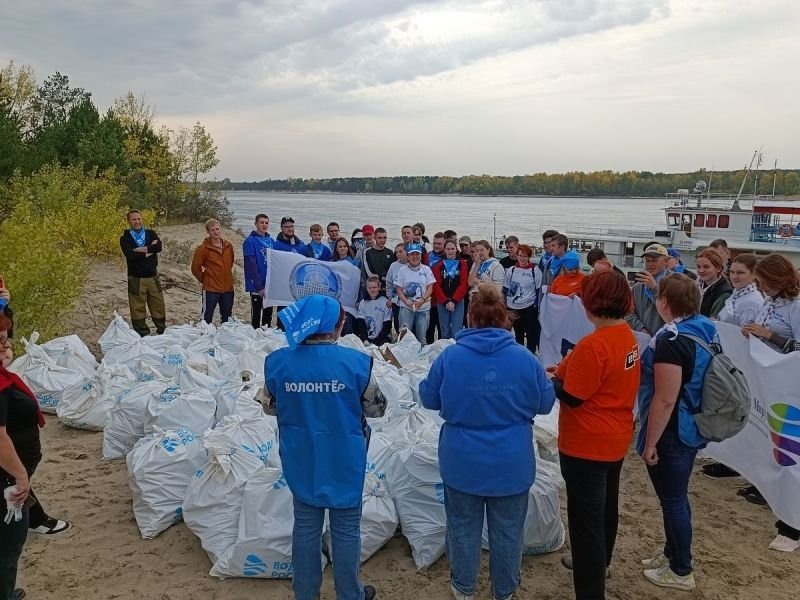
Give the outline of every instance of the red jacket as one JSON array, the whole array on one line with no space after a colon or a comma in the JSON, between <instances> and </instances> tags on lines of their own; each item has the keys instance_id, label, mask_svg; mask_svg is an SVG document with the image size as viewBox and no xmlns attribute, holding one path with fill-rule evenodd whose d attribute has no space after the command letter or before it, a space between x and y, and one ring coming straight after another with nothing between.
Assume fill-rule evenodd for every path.
<instances>
[{"instance_id":1,"label":"red jacket","mask_svg":"<svg viewBox=\"0 0 800 600\"><path fill-rule=\"evenodd\" d=\"M444 278L444 260L440 261L433 266L432 271L436 281L433 290L433 298L437 304L444 304L450 301L457 303L464 299L468 290L468 281L469 269L466 260L458 259L459 265L459 277L456 283Z\"/></svg>"},{"instance_id":2,"label":"red jacket","mask_svg":"<svg viewBox=\"0 0 800 600\"><path fill-rule=\"evenodd\" d=\"M29 396L36 405L37 409L37 420L40 428L45 426L45 420L36 396L31 391L18 375L9 371L4 367L0 366L0 392L9 388L15 388Z\"/></svg>"}]
</instances>

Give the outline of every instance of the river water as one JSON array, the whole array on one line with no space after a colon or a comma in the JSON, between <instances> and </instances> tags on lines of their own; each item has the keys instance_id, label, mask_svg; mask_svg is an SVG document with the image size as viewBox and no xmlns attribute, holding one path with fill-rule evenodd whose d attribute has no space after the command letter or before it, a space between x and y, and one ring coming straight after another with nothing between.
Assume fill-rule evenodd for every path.
<instances>
[{"instance_id":1,"label":"river water","mask_svg":"<svg viewBox=\"0 0 800 600\"><path fill-rule=\"evenodd\" d=\"M541 244L541 232L547 229L567 230L586 227L641 227L664 229L663 199L509 197L394 195L316 193L245 192L234 191L227 194L235 219L234 226L246 232L252 229L254 216L263 212L271 218L270 232L274 237L279 231L281 217L290 216L296 221L296 233L301 239L308 240L308 226L317 222L325 228L328 222L337 221L348 240L353 229L369 224L387 229L390 242L399 241L401 226L422 221L426 227L426 235L431 238L436 231L453 229L460 235L469 235L474 240L483 238L491 241L493 230L493 214L496 214L497 236L516 234L523 242Z\"/></svg>"}]
</instances>

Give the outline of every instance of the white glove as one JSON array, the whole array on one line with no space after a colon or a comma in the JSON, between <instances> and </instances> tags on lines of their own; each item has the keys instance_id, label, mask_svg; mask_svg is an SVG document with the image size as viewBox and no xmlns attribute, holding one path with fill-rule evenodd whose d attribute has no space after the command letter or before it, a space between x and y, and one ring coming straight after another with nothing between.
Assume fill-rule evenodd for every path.
<instances>
[{"instance_id":1,"label":"white glove","mask_svg":"<svg viewBox=\"0 0 800 600\"><path fill-rule=\"evenodd\" d=\"M22 510L24 502L17 504L12 504L10 499L13 494L17 493L18 489L16 485L5 488L4 492L4 496L7 507L7 511L4 520L4 524L9 524L13 521L18 522L22 519Z\"/></svg>"}]
</instances>

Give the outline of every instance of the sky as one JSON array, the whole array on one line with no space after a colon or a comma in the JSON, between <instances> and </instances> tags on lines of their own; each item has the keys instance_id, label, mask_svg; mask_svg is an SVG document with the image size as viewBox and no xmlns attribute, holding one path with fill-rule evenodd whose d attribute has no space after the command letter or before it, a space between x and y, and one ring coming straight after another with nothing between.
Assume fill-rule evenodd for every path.
<instances>
[{"instance_id":1,"label":"sky","mask_svg":"<svg viewBox=\"0 0 800 600\"><path fill-rule=\"evenodd\" d=\"M765 163L800 169L800 3L796 0L242 0L72 0L0 1L0 61L32 65L40 81L56 70L69 76L71 84L89 90L101 111L129 90L155 106L158 122L174 128L200 121L216 141L220 164L211 175L236 180L301 177L558 173L573 170L640 170L685 172L701 168L736 169L748 162L754 150L762 147Z\"/></svg>"}]
</instances>

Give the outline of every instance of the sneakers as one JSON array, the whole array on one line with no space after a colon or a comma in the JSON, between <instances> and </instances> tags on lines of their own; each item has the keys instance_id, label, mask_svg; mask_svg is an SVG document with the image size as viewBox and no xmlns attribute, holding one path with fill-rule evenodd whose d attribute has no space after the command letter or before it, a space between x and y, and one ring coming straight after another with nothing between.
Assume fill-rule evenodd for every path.
<instances>
[{"instance_id":1,"label":"sneakers","mask_svg":"<svg viewBox=\"0 0 800 600\"><path fill-rule=\"evenodd\" d=\"M665 555L664 556L663 550L660 550L654 554L652 558L642 560L641 563L646 569L658 569L666 565L669 565L669 561Z\"/></svg>"},{"instance_id":2,"label":"sneakers","mask_svg":"<svg viewBox=\"0 0 800 600\"><path fill-rule=\"evenodd\" d=\"M21 588L17 588L12 592L11 596L11 600L21 600L26 597L26 592L25 590Z\"/></svg>"},{"instance_id":3,"label":"sneakers","mask_svg":"<svg viewBox=\"0 0 800 600\"><path fill-rule=\"evenodd\" d=\"M364 593L364 600L373 600L376 596L376 587L369 585L363 585Z\"/></svg>"},{"instance_id":4,"label":"sneakers","mask_svg":"<svg viewBox=\"0 0 800 600\"><path fill-rule=\"evenodd\" d=\"M720 478L737 477L741 475L738 472L721 463L712 463L703 466L702 469L704 475L711 478Z\"/></svg>"},{"instance_id":5,"label":"sneakers","mask_svg":"<svg viewBox=\"0 0 800 600\"><path fill-rule=\"evenodd\" d=\"M460 592L451 583L451 590L456 600L474 600L474 594L467 595Z\"/></svg>"},{"instance_id":6,"label":"sneakers","mask_svg":"<svg viewBox=\"0 0 800 600\"><path fill-rule=\"evenodd\" d=\"M685 591L690 591L695 589L696 585L694 577L692 573L688 575L684 576L677 575L670 569L669 564L656 569L648 569L644 571L644 576L652 583L661 587L667 587Z\"/></svg>"},{"instance_id":7,"label":"sneakers","mask_svg":"<svg viewBox=\"0 0 800 600\"><path fill-rule=\"evenodd\" d=\"M561 558L561 562L564 567L569 570L573 570L573 562L572 555L568 554ZM610 567L607 567L606 572L606 578L611 578L611 571Z\"/></svg>"},{"instance_id":8,"label":"sneakers","mask_svg":"<svg viewBox=\"0 0 800 600\"><path fill-rule=\"evenodd\" d=\"M780 534L768 545L769 549L784 552L793 552L798 549L800 549L800 540L794 540L786 536Z\"/></svg>"},{"instance_id":9,"label":"sneakers","mask_svg":"<svg viewBox=\"0 0 800 600\"><path fill-rule=\"evenodd\" d=\"M33 532L46 535L53 535L67 531L71 528L71 524L69 521L59 520L51 517L46 520L43 525L29 529Z\"/></svg>"}]
</instances>

